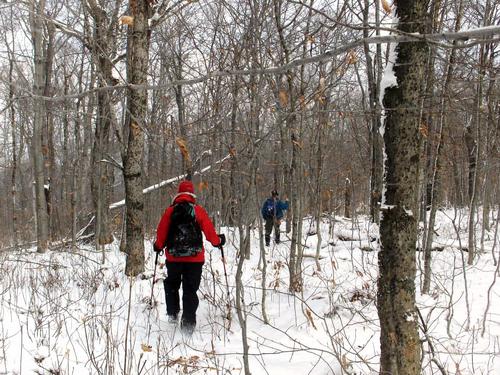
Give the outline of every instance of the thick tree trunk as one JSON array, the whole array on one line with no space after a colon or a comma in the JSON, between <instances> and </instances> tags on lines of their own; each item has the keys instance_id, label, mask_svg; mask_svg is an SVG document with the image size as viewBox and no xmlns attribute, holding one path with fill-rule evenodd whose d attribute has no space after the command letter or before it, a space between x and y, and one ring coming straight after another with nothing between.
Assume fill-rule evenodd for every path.
<instances>
[{"instance_id":1,"label":"thick tree trunk","mask_svg":"<svg viewBox=\"0 0 500 375\"><path fill-rule=\"evenodd\" d=\"M143 211L144 205L142 175L145 118L147 113L147 91L144 87L147 83L149 36L148 18L150 1L144 0L130 0L129 5L134 20L132 32L129 36L128 55L128 67L127 74L129 84L134 85L130 88L127 109L129 113L127 126L128 130L128 143L124 163L124 173L126 201L126 250L127 256L125 274L133 277L144 271L144 244Z\"/></svg>"},{"instance_id":2,"label":"thick tree trunk","mask_svg":"<svg viewBox=\"0 0 500 375\"><path fill-rule=\"evenodd\" d=\"M381 346L380 373L395 375L419 375L421 366L420 359L420 346L415 299L417 221L416 217L419 156L419 108L422 77L427 48L424 43L407 43L396 45L397 58L393 68L397 81L397 85L386 88L383 100L386 116L384 125L385 163L385 194L383 198L383 213L381 223L381 250L379 254L379 271L377 305L381 329L380 340ZM398 29L407 32L424 32L426 15L425 2L420 0L396 0L396 14L399 18Z\"/></svg>"},{"instance_id":3,"label":"thick tree trunk","mask_svg":"<svg viewBox=\"0 0 500 375\"><path fill-rule=\"evenodd\" d=\"M34 183L36 222L37 244L37 251L43 253L48 249L49 229L47 206L44 185L45 187L45 173L43 152L42 145L42 137L44 125L45 113L45 103L42 97L44 90L46 78L45 75L45 59L43 35L43 24L45 5L45 0L31 2L31 29L34 57L34 78L33 91L36 96L33 99L33 124L32 147L32 155L34 167Z\"/></svg>"}]
</instances>

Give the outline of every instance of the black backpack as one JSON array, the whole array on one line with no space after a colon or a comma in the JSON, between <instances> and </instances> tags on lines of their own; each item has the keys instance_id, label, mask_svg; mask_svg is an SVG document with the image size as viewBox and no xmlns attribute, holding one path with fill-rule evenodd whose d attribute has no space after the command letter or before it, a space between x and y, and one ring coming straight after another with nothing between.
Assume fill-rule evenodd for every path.
<instances>
[{"instance_id":1,"label":"black backpack","mask_svg":"<svg viewBox=\"0 0 500 375\"><path fill-rule=\"evenodd\" d=\"M267 220L268 220L274 217L275 215L275 204L274 200L270 199L267 199L264 204L262 211L263 218Z\"/></svg>"},{"instance_id":2,"label":"black backpack","mask_svg":"<svg viewBox=\"0 0 500 375\"><path fill-rule=\"evenodd\" d=\"M172 213L166 245L169 254L175 257L179 257L194 256L201 252L202 248L202 236L200 227L195 217L195 210L193 204L186 202L182 202L175 205Z\"/></svg>"}]
</instances>

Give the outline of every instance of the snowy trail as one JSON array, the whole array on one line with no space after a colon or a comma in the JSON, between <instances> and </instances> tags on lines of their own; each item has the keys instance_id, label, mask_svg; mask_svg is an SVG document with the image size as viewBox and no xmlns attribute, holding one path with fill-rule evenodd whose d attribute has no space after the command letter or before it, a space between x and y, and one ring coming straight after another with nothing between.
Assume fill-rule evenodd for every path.
<instances>
[{"instance_id":1,"label":"snowy trail","mask_svg":"<svg viewBox=\"0 0 500 375\"><path fill-rule=\"evenodd\" d=\"M133 374L201 373L228 374L243 374L241 331L234 308L236 260L236 249L229 244L225 249L233 311L230 331L226 319L227 293L220 253L207 245L208 255L199 294L198 326L192 337L185 337L177 326L167 322L161 278L165 270L159 266L154 292L155 306L149 309L153 255L149 253L147 278L134 280L130 290L130 280L123 275L124 259L115 246L111 246L104 266L74 254L53 252L42 255L29 251L1 254L0 373L122 374L125 361ZM319 271L313 258L304 258L304 291L296 296L288 293L287 242L267 248L267 313L271 324L264 325L261 314L261 272L257 267L259 259L259 244L256 235L252 238L252 257L245 264L243 276L252 374L339 374L342 367L354 374L376 374L378 369L379 331L376 306L377 256L377 228L360 217L357 223L337 217L333 228L333 237L329 237L329 223L325 221L321 229L324 240ZM487 232L485 251L473 266L465 267L470 297L470 322L467 328L462 254L457 248L454 229L446 214L439 213L437 225L440 235L436 242L447 244L442 252L433 252L433 276L430 296L417 294L417 302L427 330L420 335L431 340L433 355L428 342L424 342L424 374L438 374L437 362L451 374L500 374L500 322L499 285L494 285L484 338L481 334L488 289L492 283L495 267L490 253L493 237ZM317 236L304 234L303 241L307 253L315 252ZM236 234L226 228L229 243L237 243ZM307 219L304 223L304 232L314 232ZM99 259L100 255L84 250L86 257ZM421 278L417 275L417 289Z\"/></svg>"}]
</instances>

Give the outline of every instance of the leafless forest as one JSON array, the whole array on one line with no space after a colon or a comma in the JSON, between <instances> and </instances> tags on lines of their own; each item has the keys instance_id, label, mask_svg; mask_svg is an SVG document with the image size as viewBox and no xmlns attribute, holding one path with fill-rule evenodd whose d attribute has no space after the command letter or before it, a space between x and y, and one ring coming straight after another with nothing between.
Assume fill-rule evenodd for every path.
<instances>
[{"instance_id":1,"label":"leafless forest","mask_svg":"<svg viewBox=\"0 0 500 375\"><path fill-rule=\"evenodd\" d=\"M484 253L485 233L496 233L500 196L500 95L499 72L500 4L494 0L395 0L394 4L387 0L129 0L11 0L0 3L0 93L1 97L0 128L0 253L36 248L39 253L50 251L78 252L81 243L92 243L105 263L107 246L116 240L127 257L125 272L129 277L142 273L158 221L182 177L193 177L199 199L218 227L235 227L239 232L240 264L250 255L250 230L263 230L258 210L273 188L291 202L287 217L289 292L299 294L302 288L303 220L310 217L319 224L323 217L368 215L381 228L377 306L381 325L381 373L419 374L421 362L416 319L408 319L415 309L415 284L398 281L415 278L417 253L424 265L422 293L429 292L432 270L433 237L440 235L435 226L436 214L443 208L468 209L468 240L460 245L468 265Z\"/></svg>"}]
</instances>

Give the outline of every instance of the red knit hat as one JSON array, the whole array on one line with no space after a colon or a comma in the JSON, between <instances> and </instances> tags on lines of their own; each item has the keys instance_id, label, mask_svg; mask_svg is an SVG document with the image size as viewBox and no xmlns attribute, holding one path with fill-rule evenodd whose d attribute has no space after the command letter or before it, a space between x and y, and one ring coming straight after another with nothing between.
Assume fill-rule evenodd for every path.
<instances>
[{"instance_id":1,"label":"red knit hat","mask_svg":"<svg viewBox=\"0 0 500 375\"><path fill-rule=\"evenodd\" d=\"M178 193L189 193L194 194L194 187L192 182L190 181L185 180L180 183L178 187Z\"/></svg>"}]
</instances>

